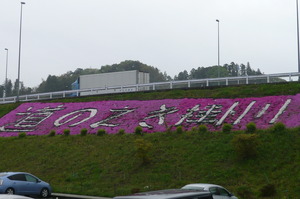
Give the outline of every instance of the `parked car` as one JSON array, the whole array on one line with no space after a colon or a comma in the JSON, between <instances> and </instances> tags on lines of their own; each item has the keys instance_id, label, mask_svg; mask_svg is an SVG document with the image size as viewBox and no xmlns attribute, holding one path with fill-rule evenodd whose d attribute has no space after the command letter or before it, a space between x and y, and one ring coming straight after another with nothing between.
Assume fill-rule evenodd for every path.
<instances>
[{"instance_id":1,"label":"parked car","mask_svg":"<svg viewBox=\"0 0 300 199\"><path fill-rule=\"evenodd\" d=\"M138 193L132 195L124 196L119 196L113 198L115 199L213 199L212 195L210 192L204 191L191 190L177 189L168 189L166 190L162 190L146 192Z\"/></svg>"},{"instance_id":2,"label":"parked car","mask_svg":"<svg viewBox=\"0 0 300 199\"><path fill-rule=\"evenodd\" d=\"M24 196L16 195L1 194L0 195L0 199L34 199L29 197Z\"/></svg>"},{"instance_id":3,"label":"parked car","mask_svg":"<svg viewBox=\"0 0 300 199\"><path fill-rule=\"evenodd\" d=\"M51 186L47 183L41 180L35 176L31 174L23 172L1 172L0 175L0 194L8 194L29 195L35 195L44 198L51 196L52 190Z\"/></svg>"},{"instance_id":4,"label":"parked car","mask_svg":"<svg viewBox=\"0 0 300 199\"><path fill-rule=\"evenodd\" d=\"M231 193L226 189L223 187L219 185L211 184L196 183L194 184L190 184L186 185L180 189L191 190L208 191L213 194L213 199L239 199Z\"/></svg>"}]
</instances>

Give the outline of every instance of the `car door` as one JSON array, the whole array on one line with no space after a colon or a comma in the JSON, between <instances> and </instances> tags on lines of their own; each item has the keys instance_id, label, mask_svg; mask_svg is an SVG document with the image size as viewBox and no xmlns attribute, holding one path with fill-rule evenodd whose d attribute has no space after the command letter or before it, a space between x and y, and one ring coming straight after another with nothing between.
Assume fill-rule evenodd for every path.
<instances>
[{"instance_id":1,"label":"car door","mask_svg":"<svg viewBox=\"0 0 300 199\"><path fill-rule=\"evenodd\" d=\"M16 194L20 194L21 195L26 194L26 182L25 175L23 174L17 174L7 177L12 181L11 184L11 185L14 189Z\"/></svg>"},{"instance_id":2,"label":"car door","mask_svg":"<svg viewBox=\"0 0 300 199\"><path fill-rule=\"evenodd\" d=\"M25 186L26 192L29 195L34 195L39 194L40 190L39 180L33 176L28 174L25 174L26 184L26 188Z\"/></svg>"}]
</instances>

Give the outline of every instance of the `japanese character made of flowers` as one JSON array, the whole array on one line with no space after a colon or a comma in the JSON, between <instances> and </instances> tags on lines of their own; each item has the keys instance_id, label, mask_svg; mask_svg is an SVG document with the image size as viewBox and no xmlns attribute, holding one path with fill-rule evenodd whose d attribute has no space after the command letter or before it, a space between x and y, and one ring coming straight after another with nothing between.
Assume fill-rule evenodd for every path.
<instances>
[{"instance_id":1,"label":"japanese character made of flowers","mask_svg":"<svg viewBox=\"0 0 300 199\"><path fill-rule=\"evenodd\" d=\"M252 122L256 123L258 128L267 128L271 125L277 122L282 122L288 127L295 127L300 125L300 94L291 96L273 96L256 98L216 99L172 99L139 101L135 100L119 101L103 101L71 103L24 103L14 110L0 118L0 136L5 137L12 136L16 136L21 132L25 132L29 135L41 135L48 134L51 130L55 130L58 134L63 132L64 129L70 129L72 134L79 134L81 129L86 128L89 133L96 133L98 129L105 129L107 133L117 133L120 129L124 129L126 133L133 133L137 126L142 127L144 132L154 133L155 132L162 132L171 127L175 129L178 126L182 126L186 129L190 129L201 124L205 124L210 131L220 130L221 126L225 123L232 124L234 129L244 129L247 123Z\"/></svg>"}]
</instances>

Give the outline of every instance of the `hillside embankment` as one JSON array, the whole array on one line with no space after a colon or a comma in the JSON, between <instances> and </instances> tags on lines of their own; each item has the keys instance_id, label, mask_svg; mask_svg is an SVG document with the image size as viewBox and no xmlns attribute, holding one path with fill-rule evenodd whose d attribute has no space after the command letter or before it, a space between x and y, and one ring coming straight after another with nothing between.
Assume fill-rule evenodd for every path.
<instances>
[{"instance_id":1,"label":"hillside embankment","mask_svg":"<svg viewBox=\"0 0 300 199\"><path fill-rule=\"evenodd\" d=\"M91 134L83 135L56 135L4 137L0 138L0 171L24 171L32 173L51 183L55 192L71 193L104 196L111 196L127 194L132 192L171 188L178 188L186 184L195 182L212 183L223 185L242 199L261 198L297 198L300 193L299 183L300 175L299 165L300 159L300 131L298 127L287 129L283 126L271 127L267 129L259 129L249 132L245 130L234 130L228 131L222 130L211 132L194 128L188 131L176 129L166 132L147 133L142 135L121 133L100 135ZM271 84L203 89L194 89L110 95L56 100L50 102L86 102L108 100L148 100L194 98L236 98L293 95L300 93L300 87L298 83ZM250 149L253 153L244 153L236 144L235 139L245 136L254 143ZM11 111L17 108L19 104L0 105L0 114L2 118Z\"/></svg>"}]
</instances>

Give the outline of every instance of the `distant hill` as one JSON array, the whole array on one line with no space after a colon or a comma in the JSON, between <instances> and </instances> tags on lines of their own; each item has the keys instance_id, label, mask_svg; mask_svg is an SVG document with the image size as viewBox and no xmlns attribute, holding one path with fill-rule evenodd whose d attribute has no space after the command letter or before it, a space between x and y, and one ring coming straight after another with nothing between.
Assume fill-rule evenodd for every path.
<instances>
[{"instance_id":1,"label":"distant hill","mask_svg":"<svg viewBox=\"0 0 300 199\"><path fill-rule=\"evenodd\" d=\"M169 77L166 73L164 74L158 69L154 67L150 66L149 66L138 61L124 61L118 64L108 65L103 66L99 69L95 69L87 68L88 69L77 68L74 72L70 71L60 76L55 76L49 75L47 79L42 82L37 88L37 92L41 93L44 92L49 92L67 90L71 90L71 84L81 75L93 74L113 72L126 71L133 70L137 70L141 72L145 72L150 73L150 82L160 82L167 81Z\"/></svg>"}]
</instances>

